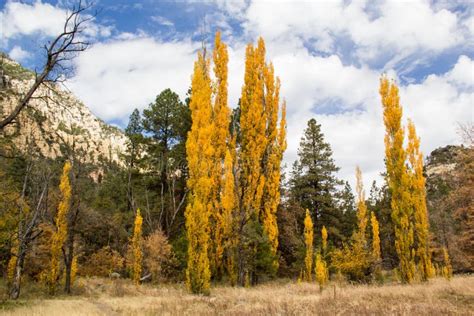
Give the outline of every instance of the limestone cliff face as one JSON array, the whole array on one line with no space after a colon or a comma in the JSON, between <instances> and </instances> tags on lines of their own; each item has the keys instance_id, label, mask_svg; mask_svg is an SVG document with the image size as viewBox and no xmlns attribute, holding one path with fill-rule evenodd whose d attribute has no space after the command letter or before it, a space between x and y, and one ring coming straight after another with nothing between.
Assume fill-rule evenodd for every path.
<instances>
[{"instance_id":1,"label":"limestone cliff face","mask_svg":"<svg viewBox=\"0 0 474 316\"><path fill-rule=\"evenodd\" d=\"M50 158L66 155L68 150L74 147L75 152L80 154L84 161L94 163L101 161L111 161L121 164L120 157L126 147L126 137L120 129L107 124L93 115L89 109L77 98L63 87L59 85L53 85L49 87L42 86L37 90L29 105L22 113L16 122L7 127L5 134L12 139L13 143L19 150L26 151L33 143L35 150L44 156ZM33 82L33 74L2 54L0 62L0 117L6 116L16 105L19 99L31 86Z\"/></svg>"}]
</instances>

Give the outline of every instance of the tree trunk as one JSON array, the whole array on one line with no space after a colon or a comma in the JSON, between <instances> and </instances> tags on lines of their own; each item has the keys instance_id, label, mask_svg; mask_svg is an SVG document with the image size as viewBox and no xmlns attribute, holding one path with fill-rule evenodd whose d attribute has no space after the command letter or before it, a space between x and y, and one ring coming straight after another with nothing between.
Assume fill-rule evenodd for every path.
<instances>
[{"instance_id":1,"label":"tree trunk","mask_svg":"<svg viewBox=\"0 0 474 316\"><path fill-rule=\"evenodd\" d=\"M74 256L74 237L73 228L68 231L67 241L66 239L65 249L66 247L64 262L65 260L65 285L64 290L66 294L70 294L71 292L71 272L72 264Z\"/></svg>"},{"instance_id":2,"label":"tree trunk","mask_svg":"<svg viewBox=\"0 0 474 316\"><path fill-rule=\"evenodd\" d=\"M20 249L15 267L15 271L9 294L11 299L17 300L20 294L21 279L23 266L26 253L21 247Z\"/></svg>"}]
</instances>

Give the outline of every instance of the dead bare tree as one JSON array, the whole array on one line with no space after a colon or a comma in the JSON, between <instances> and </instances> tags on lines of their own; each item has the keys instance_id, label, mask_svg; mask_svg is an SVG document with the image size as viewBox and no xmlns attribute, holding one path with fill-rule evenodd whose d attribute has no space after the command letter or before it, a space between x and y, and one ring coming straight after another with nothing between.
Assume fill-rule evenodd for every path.
<instances>
[{"instance_id":1,"label":"dead bare tree","mask_svg":"<svg viewBox=\"0 0 474 316\"><path fill-rule=\"evenodd\" d=\"M17 203L18 215L18 222L17 229L15 233L16 246L13 250L11 255L15 257L13 269L13 277L9 289L9 294L11 299L16 299L20 296L21 281L25 259L31 243L43 232L37 227L44 216L47 206L49 185L52 174L49 168L38 167L38 159L30 159L27 162L22 191Z\"/></svg>"},{"instance_id":2,"label":"dead bare tree","mask_svg":"<svg viewBox=\"0 0 474 316\"><path fill-rule=\"evenodd\" d=\"M71 70L70 62L80 52L85 51L91 44L81 37L87 27L88 22L94 19L96 14L90 15L85 13L92 7L92 3L84 3L79 0L67 14L62 33L44 46L46 60L40 72L35 72L35 78L33 84L12 111L5 117L0 120L0 131L3 131L5 127L13 122L24 108L27 107L30 101L40 86L64 81Z\"/></svg>"}]
</instances>

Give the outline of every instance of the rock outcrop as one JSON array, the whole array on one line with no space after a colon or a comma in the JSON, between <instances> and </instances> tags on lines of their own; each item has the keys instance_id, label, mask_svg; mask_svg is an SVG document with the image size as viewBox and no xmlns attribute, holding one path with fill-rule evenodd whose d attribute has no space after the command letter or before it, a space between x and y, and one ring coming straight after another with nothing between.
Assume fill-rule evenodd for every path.
<instances>
[{"instance_id":1,"label":"rock outcrop","mask_svg":"<svg viewBox=\"0 0 474 316\"><path fill-rule=\"evenodd\" d=\"M2 137L9 138L17 149L25 151L34 144L35 150L45 157L52 158L64 155L73 148L80 153L85 162L96 163L100 161L109 161L121 164L120 157L126 147L126 137L120 129L107 124L93 115L89 109L77 98L63 87L57 84L43 85L38 89L27 107L22 112L17 120L6 128ZM16 105L19 99L29 88L33 84L34 74L6 56L2 54L0 62L0 117L6 116Z\"/></svg>"}]
</instances>

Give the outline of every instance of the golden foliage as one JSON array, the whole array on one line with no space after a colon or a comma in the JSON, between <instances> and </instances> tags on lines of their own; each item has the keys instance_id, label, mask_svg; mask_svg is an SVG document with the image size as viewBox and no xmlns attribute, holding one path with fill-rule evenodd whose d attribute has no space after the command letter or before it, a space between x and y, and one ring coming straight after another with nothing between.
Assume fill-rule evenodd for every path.
<instances>
[{"instance_id":1,"label":"golden foliage","mask_svg":"<svg viewBox=\"0 0 474 316\"><path fill-rule=\"evenodd\" d=\"M144 242L144 249L145 255L144 264L147 268L147 270L151 273L153 281L159 281L162 277L164 264L165 266L171 258L172 252L172 248L168 241L167 237L162 231L158 229L146 238Z\"/></svg>"},{"instance_id":2,"label":"golden foliage","mask_svg":"<svg viewBox=\"0 0 474 316\"><path fill-rule=\"evenodd\" d=\"M224 247L227 253L226 268L231 284L235 285L237 281L237 275L235 263L235 250L237 241L234 230L234 216L233 212L236 206L235 188L233 170L233 163L232 156L229 150L227 149L224 164L224 181L222 195L221 199L222 203L223 229L223 234L225 242Z\"/></svg>"},{"instance_id":3,"label":"golden foliage","mask_svg":"<svg viewBox=\"0 0 474 316\"><path fill-rule=\"evenodd\" d=\"M319 284L320 288L321 291L329 279L329 276L326 262L325 261L322 257L319 251L316 255L316 259L315 268L316 279Z\"/></svg>"},{"instance_id":4,"label":"golden foliage","mask_svg":"<svg viewBox=\"0 0 474 316\"><path fill-rule=\"evenodd\" d=\"M372 238L372 256L375 261L376 262L380 261L381 257L380 243L379 228L379 223L373 211L371 214Z\"/></svg>"},{"instance_id":5,"label":"golden foliage","mask_svg":"<svg viewBox=\"0 0 474 316\"><path fill-rule=\"evenodd\" d=\"M133 273L132 277L135 284L138 285L140 284L142 269L143 254L142 251L142 225L143 219L139 209L137 209L134 224L133 236L131 241L133 254Z\"/></svg>"},{"instance_id":6,"label":"golden foliage","mask_svg":"<svg viewBox=\"0 0 474 316\"><path fill-rule=\"evenodd\" d=\"M367 212L367 208L365 200L365 192L363 187L362 174L360 169L357 165L356 170L356 184L357 202L357 206L358 212L357 210L358 226L358 232L360 235L360 242L362 242L364 247L366 244L366 230L368 219Z\"/></svg>"},{"instance_id":7,"label":"golden foliage","mask_svg":"<svg viewBox=\"0 0 474 316\"><path fill-rule=\"evenodd\" d=\"M68 160L64 165L60 183L61 200L59 204L55 222L56 224L56 230L52 236L51 245L51 262L49 282L50 288L50 292L54 293L60 270L60 259L62 248L66 239L67 233L67 214L70 208L71 190L69 175L72 166Z\"/></svg>"},{"instance_id":8,"label":"golden foliage","mask_svg":"<svg viewBox=\"0 0 474 316\"><path fill-rule=\"evenodd\" d=\"M192 90L190 106L192 121L192 126L186 144L186 149L189 171L189 177L187 183L190 193L185 214L188 245L188 258L186 274L187 287L194 293L201 293L208 294L210 286L210 266L208 254L210 233L209 218L213 208L212 197L214 186L214 179L212 175L214 151L212 144L213 131L211 97L211 81L209 75L209 61L205 56L205 50L204 55L200 52L194 66L194 72L192 78Z\"/></svg>"},{"instance_id":9,"label":"golden foliage","mask_svg":"<svg viewBox=\"0 0 474 316\"><path fill-rule=\"evenodd\" d=\"M124 258L116 251L111 249L110 246L106 246L91 255L84 265L81 265L80 274L86 276L94 276L107 277L113 272L117 272L122 270L124 263Z\"/></svg>"},{"instance_id":10,"label":"golden foliage","mask_svg":"<svg viewBox=\"0 0 474 316\"><path fill-rule=\"evenodd\" d=\"M392 210L391 217L394 225L395 235L395 246L400 262L400 271L402 282L411 282L414 277L415 269L413 243L414 245L414 235L413 224L411 220L413 213L410 203L409 180L405 163L406 157L406 153L403 148L404 134L404 130L401 124L402 112L402 108L399 103L398 86L394 83L389 81L386 77L382 77L379 91L382 99L384 122L386 131L385 138L385 160L388 186L391 192L391 206Z\"/></svg>"},{"instance_id":11,"label":"golden foliage","mask_svg":"<svg viewBox=\"0 0 474 316\"><path fill-rule=\"evenodd\" d=\"M306 254L305 257L305 268L304 279L309 282L312 281L312 275L313 253L313 238L314 240L313 231L313 223L310 215L309 210L306 210L306 215L304 221L304 234Z\"/></svg>"},{"instance_id":12,"label":"golden foliage","mask_svg":"<svg viewBox=\"0 0 474 316\"><path fill-rule=\"evenodd\" d=\"M212 224L211 229L213 236L213 241L214 247L209 251L215 255L213 262L213 271L220 271L223 266L223 257L225 249L225 245L226 231L231 223L225 221L229 219L224 213L228 211L224 209L221 192L224 190L225 183L223 178L225 170L224 162L230 138L229 126L230 122L230 111L227 101L228 97L227 86L227 74L228 54L226 44L221 41L221 33L217 32L215 38L215 42L213 54L214 70L216 79L214 95L215 94L212 116L213 126L214 127L212 144L214 149L213 188L211 202L213 206L211 214Z\"/></svg>"},{"instance_id":13,"label":"golden foliage","mask_svg":"<svg viewBox=\"0 0 474 316\"><path fill-rule=\"evenodd\" d=\"M452 278L452 268L450 258L446 247L443 247L443 250L444 264L442 268L442 276L449 280Z\"/></svg>"},{"instance_id":14,"label":"golden foliage","mask_svg":"<svg viewBox=\"0 0 474 316\"><path fill-rule=\"evenodd\" d=\"M321 232L322 242L322 247L323 255L325 256L327 252L327 245L328 233L326 227L323 225Z\"/></svg>"},{"instance_id":15,"label":"golden foliage","mask_svg":"<svg viewBox=\"0 0 474 316\"><path fill-rule=\"evenodd\" d=\"M418 272L421 279L424 280L434 276L434 271L431 260L429 241L429 229L428 212L426 202L425 178L423 174L423 156L420 150L420 140L417 136L415 127L412 121L409 119L408 126L408 139L407 154L411 169L409 169L411 201L414 212L414 222L416 242L417 245L416 254L418 261Z\"/></svg>"}]
</instances>

